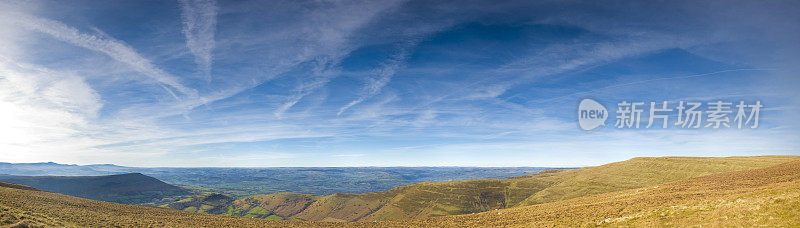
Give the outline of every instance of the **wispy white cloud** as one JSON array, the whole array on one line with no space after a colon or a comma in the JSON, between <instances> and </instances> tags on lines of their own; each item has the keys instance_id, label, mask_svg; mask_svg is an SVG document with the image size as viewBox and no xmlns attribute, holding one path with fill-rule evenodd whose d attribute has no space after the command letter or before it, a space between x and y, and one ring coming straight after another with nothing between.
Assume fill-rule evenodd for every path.
<instances>
[{"instance_id":1,"label":"wispy white cloud","mask_svg":"<svg viewBox=\"0 0 800 228\"><path fill-rule=\"evenodd\" d=\"M348 43L348 39L357 31L380 16L380 13L384 12L400 5L404 1L368 1L366 2L336 3L328 3L329 5L309 14L311 25L307 28L312 29L306 31L310 37L317 39L318 48L325 50L335 50L329 54L315 58L314 61L315 66L311 74L307 76L311 80L301 80L301 83L297 87L293 96L275 111L275 116L281 116L306 96L312 92L324 86L335 76L336 67L346 55L360 45Z\"/></svg>"},{"instance_id":2,"label":"wispy white cloud","mask_svg":"<svg viewBox=\"0 0 800 228\"><path fill-rule=\"evenodd\" d=\"M149 60L143 57L131 47L125 43L110 37L104 37L82 33L75 28L69 26L57 21L37 17L20 13L7 13L2 17L4 20L11 21L26 28L46 34L65 42L105 54L116 60L127 64L136 70L153 79L176 99L181 99L174 93L172 89L176 90L185 96L192 97L197 97L197 91L181 84L179 78L168 73L157 67Z\"/></svg>"},{"instance_id":3,"label":"wispy white cloud","mask_svg":"<svg viewBox=\"0 0 800 228\"><path fill-rule=\"evenodd\" d=\"M409 48L414 46L414 42L408 42L407 47L401 47L399 52L391 58L386 60L379 69L374 70L375 77L368 77L367 82L363 88L359 97L339 109L337 116L339 116L353 106L358 104L372 97L381 92L382 89L390 82L392 78L401 67L407 57Z\"/></svg>"},{"instance_id":4,"label":"wispy white cloud","mask_svg":"<svg viewBox=\"0 0 800 228\"><path fill-rule=\"evenodd\" d=\"M195 57L195 62L208 83L212 80L211 71L213 59L213 51L215 47L215 37L217 22L217 14L218 8L215 0L180 0L182 11L183 33L186 39L186 44L190 51Z\"/></svg>"}]
</instances>

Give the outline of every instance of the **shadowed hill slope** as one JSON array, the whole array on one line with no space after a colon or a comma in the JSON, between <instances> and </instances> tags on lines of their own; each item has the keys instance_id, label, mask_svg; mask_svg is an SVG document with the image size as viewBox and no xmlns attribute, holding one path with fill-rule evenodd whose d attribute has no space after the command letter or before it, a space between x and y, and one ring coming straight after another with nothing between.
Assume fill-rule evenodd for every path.
<instances>
[{"instance_id":1,"label":"shadowed hill slope","mask_svg":"<svg viewBox=\"0 0 800 228\"><path fill-rule=\"evenodd\" d=\"M797 156L756 156L752 157L651 157L637 158L605 165L571 170L548 170L541 173L505 179L491 179L439 182L430 182L398 187L388 191L359 194L349 194L341 193L323 197L287 193L253 196L235 201L229 206L227 215L248 215L259 218L266 217L315 221L372 221L416 219L449 215L469 214L499 209L538 204L615 191L637 188L712 174L774 166L798 158ZM252 210L259 213L248 213Z\"/></svg>"},{"instance_id":2,"label":"shadowed hill slope","mask_svg":"<svg viewBox=\"0 0 800 228\"><path fill-rule=\"evenodd\" d=\"M47 191L85 198L118 203L135 204L146 203L155 200L170 196L183 195L190 194L187 190L167 184L157 179L137 173L131 173L129 174L123 174L103 176L0 176L0 181L29 186Z\"/></svg>"},{"instance_id":3,"label":"shadowed hill slope","mask_svg":"<svg viewBox=\"0 0 800 228\"><path fill-rule=\"evenodd\" d=\"M421 227L492 227L501 226L520 227L543 226L660 226L668 225L681 226L753 226L757 225L790 226L800 225L800 171L800 161L791 161L787 163L765 168L716 174L650 186L528 206L497 210L469 215L449 216L419 220L344 223L334 222L278 221L227 216L222 216L151 207L126 205L84 199L47 192L0 187L0 225L18 223L58 226L149 226L194 227L204 226L219 227ZM300 200L282 195L279 200L285 201Z\"/></svg>"}]
</instances>

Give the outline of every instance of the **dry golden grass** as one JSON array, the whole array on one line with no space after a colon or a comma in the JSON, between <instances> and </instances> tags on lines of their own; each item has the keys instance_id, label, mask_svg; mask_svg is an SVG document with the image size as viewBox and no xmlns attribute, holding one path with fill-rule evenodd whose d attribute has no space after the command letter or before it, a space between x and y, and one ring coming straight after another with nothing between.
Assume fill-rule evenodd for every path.
<instances>
[{"instance_id":1,"label":"dry golden grass","mask_svg":"<svg viewBox=\"0 0 800 228\"><path fill-rule=\"evenodd\" d=\"M740 227L763 226L795 227L800 225L800 160L767 168L718 174L684 180L661 185L583 197L562 201L468 215L442 217L424 220L388 222L381 224L390 226L443 227L492 227L497 226L520 227L551 227L555 226L582 227L607 226L680 226L711 226Z\"/></svg>"},{"instance_id":2,"label":"dry golden grass","mask_svg":"<svg viewBox=\"0 0 800 228\"><path fill-rule=\"evenodd\" d=\"M767 168L731 172L687 179L674 182L532 205L468 215L448 216L416 220L369 222L317 222L279 221L203 214L160 208L117 204L84 199L46 192L0 187L0 224L8 225L20 222L50 226L83 226L97 227L120 226L149 227L486 227L505 226L516 227L567 226L571 227L602 226L752 226L759 225L782 226L800 226L800 161L792 161L784 164ZM653 165L654 172L664 172L665 167L673 168L680 163L673 159L666 159L665 166ZM744 163L732 163L732 167L761 162L751 159ZM633 162L633 164L615 164L621 167L636 167L644 163ZM797 157L783 157L789 161ZM778 158L767 156L766 160Z\"/></svg>"}]
</instances>

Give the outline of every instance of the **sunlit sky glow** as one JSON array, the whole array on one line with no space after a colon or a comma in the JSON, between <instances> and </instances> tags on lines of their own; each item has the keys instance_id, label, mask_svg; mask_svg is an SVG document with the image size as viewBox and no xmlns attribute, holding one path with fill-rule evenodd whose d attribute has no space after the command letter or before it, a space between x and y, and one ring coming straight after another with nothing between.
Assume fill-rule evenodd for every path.
<instances>
[{"instance_id":1,"label":"sunlit sky glow","mask_svg":"<svg viewBox=\"0 0 800 228\"><path fill-rule=\"evenodd\" d=\"M0 1L0 162L53 162L76 164L109 163L132 166L569 166L595 165L640 156L720 156L800 153L800 97L800 4L796 1L661 1L375 1ZM602 129L587 133L577 128L576 109L581 98L594 98L613 110L618 101L761 101L764 105L759 129Z\"/></svg>"}]
</instances>

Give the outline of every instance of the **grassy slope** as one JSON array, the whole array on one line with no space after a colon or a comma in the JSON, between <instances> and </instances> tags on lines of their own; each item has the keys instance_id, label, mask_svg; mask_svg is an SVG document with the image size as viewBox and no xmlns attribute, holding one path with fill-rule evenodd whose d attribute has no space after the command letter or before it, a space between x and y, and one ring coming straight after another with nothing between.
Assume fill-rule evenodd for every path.
<instances>
[{"instance_id":1,"label":"grassy slope","mask_svg":"<svg viewBox=\"0 0 800 228\"><path fill-rule=\"evenodd\" d=\"M787 162L799 158L795 156L755 156L753 157L726 157L722 158L692 157L642 157L595 167L590 167L566 172L559 176L558 184L549 187L531 196L521 203L520 206L563 200L583 196L648 186L696 177L720 173L768 167Z\"/></svg>"},{"instance_id":2,"label":"grassy slope","mask_svg":"<svg viewBox=\"0 0 800 228\"><path fill-rule=\"evenodd\" d=\"M781 225L798 225L800 202L800 161L796 161L770 168L713 175L653 186L582 197L567 200L493 211L471 215L451 216L408 221L345 223L276 221L204 214L150 207L115 204L71 197L53 193L0 187L0 218L16 217L12 222L26 221L61 226L76 224L82 226L152 225L159 226L244 226L248 227L281 226L357 226L361 227L380 226L413 226L418 227L439 226L450 227L473 226L495 226L570 225L574 226L597 225L753 225L758 224ZM750 158L723 159L737 169L792 159L797 157L762 157L761 161ZM544 177L531 176L513 179L544 178L559 179L566 172L556 172ZM651 169L640 169L637 173L666 172L656 165L648 165ZM608 179L609 183L628 183L623 175ZM702 158L678 158L693 160L680 162L710 164ZM296 200L285 196L283 200ZM667 159L666 164L675 160ZM457 182L445 182L452 185ZM343 202L355 202L351 199ZM26 219L18 219L22 215ZM358 199L366 198L359 195Z\"/></svg>"},{"instance_id":3,"label":"grassy slope","mask_svg":"<svg viewBox=\"0 0 800 228\"><path fill-rule=\"evenodd\" d=\"M440 226L449 227L480 226L484 227L497 226L526 227L555 226L627 226L642 227L665 226L702 226L745 227L760 226L795 227L800 226L800 170L800 161L795 161L773 167L711 175L647 187L577 198L568 200L469 215L453 216L414 221L396 221L382 224L396 226Z\"/></svg>"},{"instance_id":4,"label":"grassy slope","mask_svg":"<svg viewBox=\"0 0 800 228\"><path fill-rule=\"evenodd\" d=\"M678 157L636 158L626 161L574 170L550 170L542 173L506 179L496 179L422 183L399 187L388 191L359 194L335 194L325 197L316 197L300 194L287 194L255 196L236 201L233 205L234 210L246 211L256 207L264 208L283 218L295 218L312 221L374 221L427 218L439 216L475 213L498 209L538 204L609 192L643 187L712 174L767 167L799 158L795 156L759 156L757 157L728 157L724 158ZM271 208L281 208L276 211Z\"/></svg>"}]
</instances>

